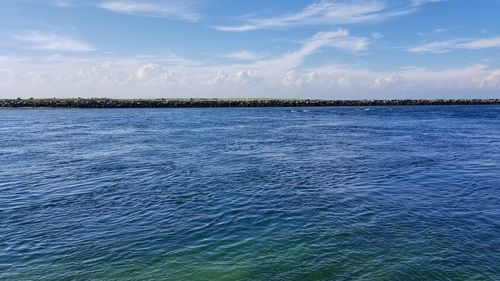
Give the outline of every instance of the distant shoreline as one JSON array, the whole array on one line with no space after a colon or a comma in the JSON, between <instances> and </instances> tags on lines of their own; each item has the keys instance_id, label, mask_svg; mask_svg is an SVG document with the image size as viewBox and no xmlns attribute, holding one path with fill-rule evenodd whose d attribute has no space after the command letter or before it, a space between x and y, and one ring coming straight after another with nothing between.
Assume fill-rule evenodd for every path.
<instances>
[{"instance_id":1,"label":"distant shoreline","mask_svg":"<svg viewBox=\"0 0 500 281\"><path fill-rule=\"evenodd\" d=\"M500 99L430 99L408 100L335 100L289 99L204 99L200 98L192 99L119 99L97 98L89 98L61 99L54 98L52 99L0 99L0 108L216 108L239 107L323 107L330 106L334 107L343 106L413 106L436 105L500 105Z\"/></svg>"}]
</instances>

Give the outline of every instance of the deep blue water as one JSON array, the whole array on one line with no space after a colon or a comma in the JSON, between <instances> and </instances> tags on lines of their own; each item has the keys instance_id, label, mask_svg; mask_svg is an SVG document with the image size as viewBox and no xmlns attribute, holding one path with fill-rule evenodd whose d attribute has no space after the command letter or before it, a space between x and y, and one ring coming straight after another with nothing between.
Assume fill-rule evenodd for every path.
<instances>
[{"instance_id":1,"label":"deep blue water","mask_svg":"<svg viewBox=\"0 0 500 281\"><path fill-rule=\"evenodd\" d=\"M500 106L431 106L427 107L206 109L0 110L0 280L500 280Z\"/></svg>"}]
</instances>

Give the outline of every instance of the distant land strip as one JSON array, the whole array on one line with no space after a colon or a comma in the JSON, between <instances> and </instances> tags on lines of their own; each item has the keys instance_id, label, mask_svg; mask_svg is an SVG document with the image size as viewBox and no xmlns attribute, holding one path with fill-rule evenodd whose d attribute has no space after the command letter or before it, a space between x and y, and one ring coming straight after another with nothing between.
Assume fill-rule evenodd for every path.
<instances>
[{"instance_id":1,"label":"distant land strip","mask_svg":"<svg viewBox=\"0 0 500 281\"><path fill-rule=\"evenodd\" d=\"M120 99L98 98L75 98L61 99L57 98L47 99L0 99L0 108L210 108L233 107L305 107L344 106L403 106L438 105L496 105L500 104L500 99L435 99L401 100L397 99L387 100L331 100L309 99L211 99L196 98L194 99Z\"/></svg>"}]
</instances>

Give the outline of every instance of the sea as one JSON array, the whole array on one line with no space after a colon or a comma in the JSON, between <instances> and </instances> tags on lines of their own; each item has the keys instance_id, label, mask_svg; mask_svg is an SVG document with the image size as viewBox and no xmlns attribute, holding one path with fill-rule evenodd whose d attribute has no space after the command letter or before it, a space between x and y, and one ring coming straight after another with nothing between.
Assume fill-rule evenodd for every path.
<instances>
[{"instance_id":1,"label":"sea","mask_svg":"<svg viewBox=\"0 0 500 281\"><path fill-rule=\"evenodd\" d=\"M373 280L500 280L500 106L321 107L301 108L137 109L0 109L0 280Z\"/></svg>"}]
</instances>

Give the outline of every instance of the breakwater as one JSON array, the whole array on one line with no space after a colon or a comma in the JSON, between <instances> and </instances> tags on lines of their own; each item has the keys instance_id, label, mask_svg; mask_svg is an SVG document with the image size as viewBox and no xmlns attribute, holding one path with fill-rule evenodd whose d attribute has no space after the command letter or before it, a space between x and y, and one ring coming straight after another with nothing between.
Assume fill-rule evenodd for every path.
<instances>
[{"instance_id":1,"label":"breakwater","mask_svg":"<svg viewBox=\"0 0 500 281\"><path fill-rule=\"evenodd\" d=\"M309 107L332 106L405 106L428 105L487 105L500 104L500 99L430 99L408 100L323 100L301 99L123 99L91 98L87 99L79 98L77 99L0 99L0 108L187 108L202 107L206 108L229 107Z\"/></svg>"}]
</instances>

